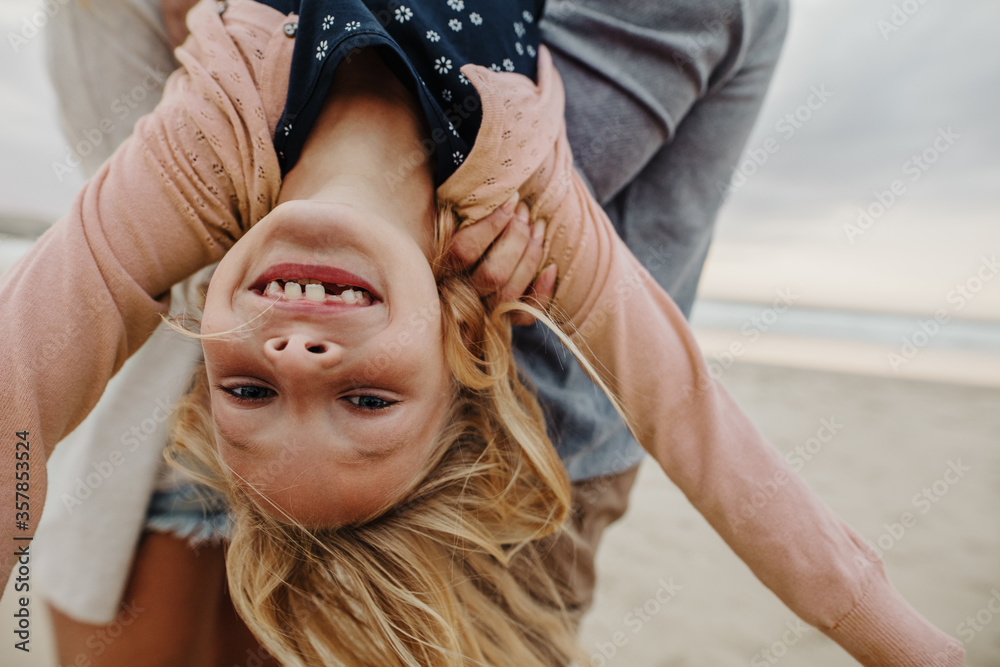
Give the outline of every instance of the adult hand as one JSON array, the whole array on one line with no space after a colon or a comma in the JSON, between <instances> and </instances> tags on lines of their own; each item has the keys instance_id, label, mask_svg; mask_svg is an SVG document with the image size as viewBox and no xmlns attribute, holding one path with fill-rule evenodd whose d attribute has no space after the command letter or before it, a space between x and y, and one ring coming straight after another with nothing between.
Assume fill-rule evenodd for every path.
<instances>
[{"instance_id":1,"label":"adult hand","mask_svg":"<svg viewBox=\"0 0 1000 667\"><path fill-rule=\"evenodd\" d=\"M161 0L161 11L168 39L171 49L175 48L184 42L188 35L188 30L186 24L186 16L189 10L196 4L198 0Z\"/></svg>"},{"instance_id":2,"label":"adult hand","mask_svg":"<svg viewBox=\"0 0 1000 667\"><path fill-rule=\"evenodd\" d=\"M450 255L455 265L470 272L470 279L477 292L493 306L504 302L522 299L544 311L553 295L556 277L556 268L554 264L539 272L544 236L544 224L540 222L530 225L530 214L527 204L519 202L516 193L504 204L485 217L457 231L452 240ZM535 319L524 313L512 313L512 323L516 325L531 325Z\"/></svg>"}]
</instances>

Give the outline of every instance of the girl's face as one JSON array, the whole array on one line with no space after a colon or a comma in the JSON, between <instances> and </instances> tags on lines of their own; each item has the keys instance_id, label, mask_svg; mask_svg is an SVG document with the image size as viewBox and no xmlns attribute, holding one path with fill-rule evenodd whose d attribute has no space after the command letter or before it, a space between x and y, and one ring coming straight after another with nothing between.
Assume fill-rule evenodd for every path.
<instances>
[{"instance_id":1,"label":"girl's face","mask_svg":"<svg viewBox=\"0 0 1000 667\"><path fill-rule=\"evenodd\" d=\"M204 335L240 329L224 338L203 340L217 441L223 461L265 502L306 525L336 525L357 520L390 505L418 482L418 473L426 467L453 393L443 349L438 292L430 266L432 238L411 233L397 222L348 203L284 201L256 225L224 256L210 283L202 323ZM285 284L319 281L324 287L285 287Z\"/></svg>"}]
</instances>

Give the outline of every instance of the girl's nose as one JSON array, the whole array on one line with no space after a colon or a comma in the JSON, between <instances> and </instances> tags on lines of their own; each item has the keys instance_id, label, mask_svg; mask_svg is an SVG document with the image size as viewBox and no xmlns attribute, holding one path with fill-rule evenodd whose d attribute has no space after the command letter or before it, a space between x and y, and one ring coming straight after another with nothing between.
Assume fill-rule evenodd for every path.
<instances>
[{"instance_id":1,"label":"girl's nose","mask_svg":"<svg viewBox=\"0 0 1000 667\"><path fill-rule=\"evenodd\" d=\"M336 365L342 359L342 349L336 344L317 336L296 333L289 335L271 337L265 343L265 355L280 368L288 372L295 372L299 370L326 369Z\"/></svg>"}]
</instances>

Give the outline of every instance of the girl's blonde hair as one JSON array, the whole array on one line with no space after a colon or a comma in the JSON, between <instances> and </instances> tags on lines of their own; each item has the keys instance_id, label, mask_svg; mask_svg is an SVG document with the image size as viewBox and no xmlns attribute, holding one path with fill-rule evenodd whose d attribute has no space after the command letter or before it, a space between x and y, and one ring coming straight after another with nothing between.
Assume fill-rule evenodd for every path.
<instances>
[{"instance_id":1,"label":"girl's blonde hair","mask_svg":"<svg viewBox=\"0 0 1000 667\"><path fill-rule=\"evenodd\" d=\"M463 273L450 269L445 259L457 221L448 207L439 210L434 268L442 309L443 344L454 383L453 403L421 482L390 510L363 524L314 529L274 517L242 483L227 472L215 443L207 377L203 364L195 373L192 390L176 406L167 458L203 484L223 492L229 501L234 526L226 557L230 595L239 614L270 653L284 665L315 667L321 665L426 666L509 665L520 667L563 665L586 659L575 644L575 615L564 606L558 585L546 571L535 541L561 532L572 502L567 474L546 433L544 417L536 398L522 383L512 359L511 328L504 313L522 309L547 322L583 361L583 357L542 311L518 304L502 304L489 313Z\"/></svg>"}]
</instances>

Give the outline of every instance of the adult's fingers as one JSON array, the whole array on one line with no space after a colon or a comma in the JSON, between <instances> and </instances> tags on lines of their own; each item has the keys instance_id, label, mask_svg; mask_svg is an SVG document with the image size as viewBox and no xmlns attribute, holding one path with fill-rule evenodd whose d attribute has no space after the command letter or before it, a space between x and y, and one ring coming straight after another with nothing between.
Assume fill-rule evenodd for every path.
<instances>
[{"instance_id":1,"label":"adult's fingers","mask_svg":"<svg viewBox=\"0 0 1000 667\"><path fill-rule=\"evenodd\" d=\"M526 293L522 300L529 304L543 311L547 311L548 306L554 294L557 272L557 266L552 264L542 271ZM511 315L511 323L516 326L529 326L535 323L535 318L527 313L514 311Z\"/></svg>"},{"instance_id":2,"label":"adult's fingers","mask_svg":"<svg viewBox=\"0 0 1000 667\"><path fill-rule=\"evenodd\" d=\"M496 303L516 300L526 293L532 282L538 274L539 266L542 259L542 250L544 235L544 223L538 222L531 227L529 240L516 264L504 282L498 287L494 298Z\"/></svg>"},{"instance_id":3,"label":"adult's fingers","mask_svg":"<svg viewBox=\"0 0 1000 667\"><path fill-rule=\"evenodd\" d=\"M515 192L505 203L483 218L457 231L453 237L450 252L451 258L456 268L467 269L475 265L512 220L518 198Z\"/></svg>"},{"instance_id":4,"label":"adult's fingers","mask_svg":"<svg viewBox=\"0 0 1000 667\"><path fill-rule=\"evenodd\" d=\"M525 253L531 246L532 240L529 225L529 211L525 202L519 202L513 218L486 253L481 262L472 273L471 282L480 296L487 297L504 289L518 270L520 262ZM517 298L524 290L530 282L530 278L510 298ZM536 267L541 258L540 252L535 261Z\"/></svg>"},{"instance_id":5,"label":"adult's fingers","mask_svg":"<svg viewBox=\"0 0 1000 667\"><path fill-rule=\"evenodd\" d=\"M530 304L543 311L547 311L549 305L554 295L557 275L557 265L551 264L543 270L533 284L528 295Z\"/></svg>"}]
</instances>

